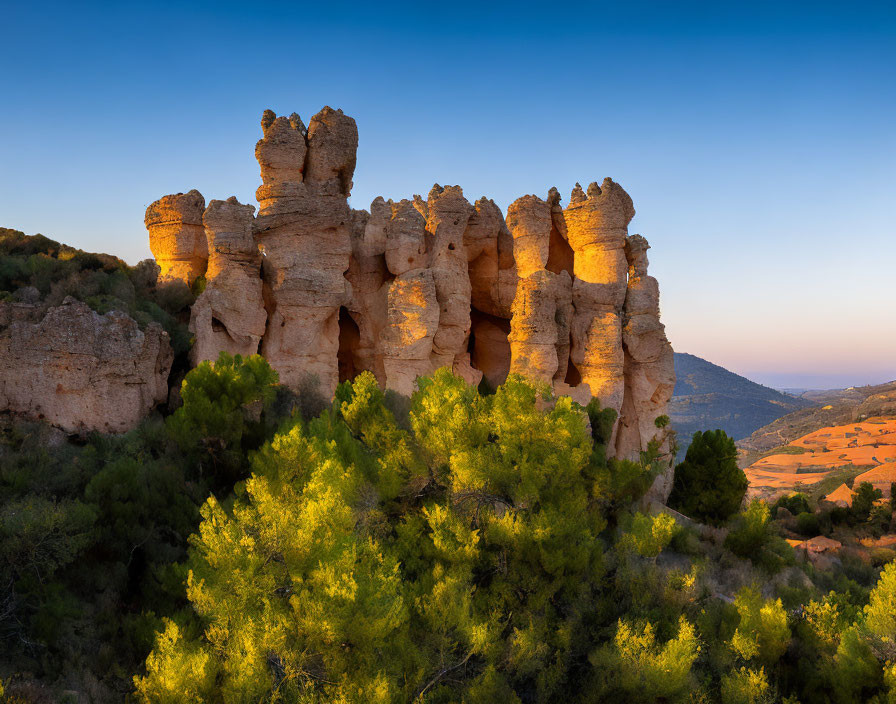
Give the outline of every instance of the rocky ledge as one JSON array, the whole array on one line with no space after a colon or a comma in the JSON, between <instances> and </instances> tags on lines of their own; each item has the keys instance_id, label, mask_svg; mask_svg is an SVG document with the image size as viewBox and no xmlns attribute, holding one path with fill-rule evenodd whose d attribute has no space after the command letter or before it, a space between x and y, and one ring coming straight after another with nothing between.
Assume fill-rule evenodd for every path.
<instances>
[{"instance_id":1,"label":"rocky ledge","mask_svg":"<svg viewBox=\"0 0 896 704\"><path fill-rule=\"evenodd\" d=\"M136 426L154 406L167 398L168 382L173 356L167 333L157 324L151 323L143 331L129 315L115 311L100 315L82 302L68 296L60 306L49 308L45 314L38 304L0 302L0 408L34 419L44 420L71 432L124 432Z\"/></svg>"}]
</instances>

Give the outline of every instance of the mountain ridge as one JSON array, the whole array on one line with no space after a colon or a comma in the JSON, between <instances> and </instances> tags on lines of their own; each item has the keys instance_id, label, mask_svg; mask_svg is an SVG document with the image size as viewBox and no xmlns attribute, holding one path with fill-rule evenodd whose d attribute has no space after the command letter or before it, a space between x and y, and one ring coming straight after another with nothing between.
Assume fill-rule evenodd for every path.
<instances>
[{"instance_id":1,"label":"mountain ridge","mask_svg":"<svg viewBox=\"0 0 896 704\"><path fill-rule=\"evenodd\" d=\"M756 460L760 455L820 429L863 420L875 417L881 418L896 417L896 380L882 384L829 390L814 390L806 393L801 398L813 401L813 405L782 416L757 429L748 436L737 440L737 446L742 451L743 461L748 464Z\"/></svg>"},{"instance_id":2,"label":"mountain ridge","mask_svg":"<svg viewBox=\"0 0 896 704\"><path fill-rule=\"evenodd\" d=\"M682 459L694 432L720 428L737 440L745 438L758 429L789 413L816 405L814 401L785 394L772 388L759 384L709 361L688 353L675 352L676 383L669 406L669 414L673 427L678 433L679 452L678 459Z\"/></svg>"}]
</instances>

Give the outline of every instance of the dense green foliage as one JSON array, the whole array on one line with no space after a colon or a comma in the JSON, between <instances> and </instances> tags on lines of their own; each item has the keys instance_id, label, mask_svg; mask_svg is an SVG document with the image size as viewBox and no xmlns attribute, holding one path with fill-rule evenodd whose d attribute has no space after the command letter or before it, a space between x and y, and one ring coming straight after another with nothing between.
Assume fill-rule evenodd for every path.
<instances>
[{"instance_id":1,"label":"dense green foliage","mask_svg":"<svg viewBox=\"0 0 896 704\"><path fill-rule=\"evenodd\" d=\"M168 431L186 457L198 466L200 474L207 475L215 480L214 488L220 482L230 484L248 469L247 452L257 448L270 430L270 410L276 395L277 375L263 358L257 355L244 359L239 355L234 357L222 352L216 363L202 362L187 375L181 387L182 406L167 419Z\"/></svg>"},{"instance_id":2,"label":"dense green foliage","mask_svg":"<svg viewBox=\"0 0 896 704\"><path fill-rule=\"evenodd\" d=\"M158 267L153 260L146 260L133 267L111 255L89 253L61 244L41 235L28 236L15 230L0 227L0 300L21 300L53 306L59 305L67 295L82 300L99 313L117 310L128 314L142 326L156 321L168 332L176 354L186 353L191 343L185 322L195 296L186 285L178 282L157 283Z\"/></svg>"},{"instance_id":3,"label":"dense green foliage","mask_svg":"<svg viewBox=\"0 0 896 704\"><path fill-rule=\"evenodd\" d=\"M749 482L744 473L737 465L737 450L733 440L722 430L695 432L683 462L676 466L673 488L668 505L697 520L718 524L724 522L740 508Z\"/></svg>"},{"instance_id":4,"label":"dense green foliage","mask_svg":"<svg viewBox=\"0 0 896 704\"><path fill-rule=\"evenodd\" d=\"M0 677L11 674L3 666L53 679L79 681L102 699L120 700L128 690L129 675L145 657L162 614L174 614L186 604L183 586L184 573L178 563L186 557L187 540L199 521L199 506L212 488L229 493L234 477L203 466L203 452L185 451L184 427L192 423L195 444L226 427L228 441L237 442L246 425L246 406L254 405L253 415L262 417L272 398L276 376L259 356L245 360L224 357L215 365L204 364L188 374L184 386L185 405L165 423L157 418L148 419L136 431L120 437L92 436L81 446L61 442L58 433L36 424L5 424L0 444Z\"/></svg>"},{"instance_id":5,"label":"dense green foliage","mask_svg":"<svg viewBox=\"0 0 896 704\"><path fill-rule=\"evenodd\" d=\"M852 500L851 510L854 518L858 521L867 520L871 515L872 510L876 501L882 498L882 491L876 488L869 482L862 482L856 490Z\"/></svg>"},{"instance_id":6,"label":"dense green foliage","mask_svg":"<svg viewBox=\"0 0 896 704\"><path fill-rule=\"evenodd\" d=\"M810 505L806 494L800 492L796 492L791 494L779 497L772 506L771 512L773 516L777 513L777 509L784 508L788 510L792 515L796 516L811 511Z\"/></svg>"},{"instance_id":7,"label":"dense green foliage","mask_svg":"<svg viewBox=\"0 0 896 704\"><path fill-rule=\"evenodd\" d=\"M186 690L194 701L215 701L219 691L234 699L272 697L285 701L407 701L422 695L429 701L493 701L531 690L542 699L556 698L572 685L574 664L587 657L590 642L586 634L604 569L602 540L607 466L595 466L583 413L565 398L543 413L535 389L516 377L487 397L448 372L440 370L432 380L422 380L411 404L409 432L398 425L372 375L364 374L338 391L336 408L309 424L293 423L253 458L254 473L230 507L209 500L189 564L188 595L203 625L202 636L187 637L188 625L170 621L138 687L143 699L172 702Z\"/></svg>"},{"instance_id":8,"label":"dense green foliage","mask_svg":"<svg viewBox=\"0 0 896 704\"><path fill-rule=\"evenodd\" d=\"M409 403L381 391L369 373L340 386L332 406L285 394L264 359L223 356L188 373L181 389L183 407L166 419L150 418L134 432L118 438L94 436L75 446L39 425L6 424L0 451L0 576L10 595L0 610L0 702L63 702L66 689L89 701L218 702L829 702L896 701L896 566L885 558L872 565L844 555L842 565L825 570L800 561L780 535L767 504L755 500L715 529L637 509L660 464L653 449L636 462L606 460L615 414L594 402L584 409L565 398L554 402L517 376L487 396L445 371L423 380ZM877 507L858 525L872 527Z\"/></svg>"}]
</instances>

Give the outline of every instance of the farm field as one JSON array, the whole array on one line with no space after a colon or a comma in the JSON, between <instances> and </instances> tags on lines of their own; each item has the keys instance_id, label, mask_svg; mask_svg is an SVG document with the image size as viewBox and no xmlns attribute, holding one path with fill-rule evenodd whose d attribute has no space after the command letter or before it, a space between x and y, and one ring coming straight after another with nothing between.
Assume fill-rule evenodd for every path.
<instances>
[{"instance_id":1,"label":"farm field","mask_svg":"<svg viewBox=\"0 0 896 704\"><path fill-rule=\"evenodd\" d=\"M802 436L783 447L773 450L744 469L750 483L749 496L770 499L793 490L804 491L816 500L823 499L850 505L853 487L866 480L882 491L885 498L889 498L891 482L896 481L896 419L872 418L864 421L822 428Z\"/></svg>"}]
</instances>

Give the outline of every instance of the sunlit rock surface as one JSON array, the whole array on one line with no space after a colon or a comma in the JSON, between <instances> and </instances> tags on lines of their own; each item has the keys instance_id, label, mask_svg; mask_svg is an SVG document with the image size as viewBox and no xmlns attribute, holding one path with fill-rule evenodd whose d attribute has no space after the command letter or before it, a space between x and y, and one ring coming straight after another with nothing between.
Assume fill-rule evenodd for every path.
<instances>
[{"instance_id":1,"label":"sunlit rock surface","mask_svg":"<svg viewBox=\"0 0 896 704\"><path fill-rule=\"evenodd\" d=\"M222 351L247 356L258 352L260 342L265 332L267 315L263 300L261 272L262 256L253 238L254 206L240 204L234 196L225 201L212 200L205 211L203 219L209 254L205 288L192 306L190 327L195 339L190 355L193 365L205 360L216 360Z\"/></svg>"},{"instance_id":2,"label":"sunlit rock surface","mask_svg":"<svg viewBox=\"0 0 896 704\"><path fill-rule=\"evenodd\" d=\"M194 189L185 194L181 193L165 196L151 204L146 210L144 223L149 233L150 248L161 270L159 276L160 280L178 280L190 284L198 277L205 273L208 257L208 249L202 219L205 208L205 201L202 195Z\"/></svg>"},{"instance_id":3,"label":"sunlit rock surface","mask_svg":"<svg viewBox=\"0 0 896 704\"><path fill-rule=\"evenodd\" d=\"M657 426L674 387L672 352L660 321L658 282L647 274L646 240L627 231L636 210L626 190L608 178L585 189L576 184L564 209L559 191L552 187L544 199L530 194L511 203L505 219L496 203L483 196L471 204L459 186L433 186L428 196L396 201L376 198L367 211L348 208L359 138L355 121L328 106L305 124L297 114L282 118L267 110L262 117L262 138L255 147L263 184L257 190L258 214L235 202L212 201L205 215L206 250L197 244L193 228L201 221L202 197L197 193L162 198L146 212L151 243L164 273L187 280L207 271L208 287L193 308L194 361L212 357L217 350L261 350L287 385L297 388L314 377L322 391L332 395L337 383L368 369L384 387L411 394L418 377L447 366L470 383L495 388L514 371L585 404L594 396L618 414L609 448L616 456L634 459L652 447L668 453L667 432ZM662 501L668 493L668 477L659 478L651 493ZM229 243L225 251L217 251L218 241Z\"/></svg>"},{"instance_id":4,"label":"sunlit rock surface","mask_svg":"<svg viewBox=\"0 0 896 704\"><path fill-rule=\"evenodd\" d=\"M307 132L297 114L287 119L266 111L262 121L264 135L256 147L263 183L256 192L260 210L255 221L255 239L264 256L262 269L268 322L260 350L280 375L282 383L299 386L309 377L316 377L324 394L332 394L338 382L339 310L350 302L351 288L345 274L350 266L352 215L347 200L351 188L358 137L354 119L326 107L310 120Z\"/></svg>"}]
</instances>

